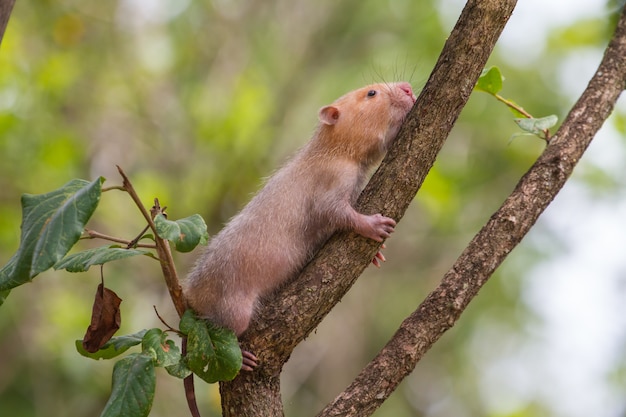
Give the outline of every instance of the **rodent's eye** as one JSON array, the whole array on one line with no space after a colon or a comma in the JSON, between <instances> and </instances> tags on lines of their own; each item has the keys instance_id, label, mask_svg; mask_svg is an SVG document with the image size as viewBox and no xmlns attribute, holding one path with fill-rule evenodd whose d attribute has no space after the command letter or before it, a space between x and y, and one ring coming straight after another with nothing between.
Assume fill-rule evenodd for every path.
<instances>
[{"instance_id":1,"label":"rodent's eye","mask_svg":"<svg viewBox=\"0 0 626 417\"><path fill-rule=\"evenodd\" d=\"M368 97L372 97L376 95L377 93L377 91L375 90L369 90L367 94Z\"/></svg>"}]
</instances>

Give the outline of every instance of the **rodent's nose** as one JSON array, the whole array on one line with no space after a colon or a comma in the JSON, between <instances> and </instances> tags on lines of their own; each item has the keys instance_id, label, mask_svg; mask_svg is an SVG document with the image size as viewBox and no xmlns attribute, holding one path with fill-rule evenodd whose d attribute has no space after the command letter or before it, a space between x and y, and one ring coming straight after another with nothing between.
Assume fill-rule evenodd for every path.
<instances>
[{"instance_id":1,"label":"rodent's nose","mask_svg":"<svg viewBox=\"0 0 626 417\"><path fill-rule=\"evenodd\" d=\"M398 87L403 91L410 97L411 97L415 103L416 97L413 92L412 88L410 84L406 82L403 82L398 84Z\"/></svg>"}]
</instances>

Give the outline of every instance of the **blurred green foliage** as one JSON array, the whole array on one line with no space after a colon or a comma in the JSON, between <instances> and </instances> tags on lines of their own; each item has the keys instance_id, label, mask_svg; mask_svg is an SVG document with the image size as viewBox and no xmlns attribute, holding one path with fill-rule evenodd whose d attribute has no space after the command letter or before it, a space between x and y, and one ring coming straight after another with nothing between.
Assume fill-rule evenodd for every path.
<instances>
[{"instance_id":1,"label":"blurred green foliage","mask_svg":"<svg viewBox=\"0 0 626 417\"><path fill-rule=\"evenodd\" d=\"M374 81L408 79L418 89L425 82L462 4L452 1L361 0L304 2L300 1L178 1L170 0L105 2L64 0L16 3L0 52L0 264L6 263L19 244L20 194L48 192L75 178L107 177L107 185L120 182L114 165L123 166L147 205L156 196L176 219L201 212L212 234L245 203L266 176L308 139L316 124L316 110L349 90ZM487 95L474 93L417 198L387 245L388 262L381 271L368 271L313 336L296 350L283 376L284 399L288 416L312 415L342 390L438 281L474 233L484 223L543 149L542 140L524 137L508 142L517 129L508 110ZM111 388L112 364L84 359L74 351L74 339L80 339L89 323L92 295L101 277L95 269L79 275L56 272L14 291L0 310L0 414L15 417L96 416L103 409ZM558 239L545 231L550 249L533 247L532 241L514 253L457 324L433 349L376 416L498 415L488 394L477 382L494 353L532 337L533 316L520 296L527 270L559 249ZM604 14L551 30L543 48L523 66L506 58L511 52L498 48L489 65L498 65L506 78L502 92L536 115L556 114L562 120L573 101L560 86L560 62L584 49L601 52L611 32L615 2L608 3ZM173 323L177 320L155 262L136 258L105 269L107 284L123 298L121 334L159 325L151 305ZM114 191L104 194L99 212L89 227L108 234L132 238L144 226L129 199ZM186 415L182 386L157 372L157 393L151 416ZM600 167L587 163L578 179L597 192L610 193L623 184ZM197 383L197 392L204 415L219 415L219 398L215 387ZM526 398L512 416L545 416L550 406L543 397ZM193 261L194 253L176 257L182 274ZM618 114L613 118L616 129L625 133L626 116Z\"/></svg>"}]
</instances>

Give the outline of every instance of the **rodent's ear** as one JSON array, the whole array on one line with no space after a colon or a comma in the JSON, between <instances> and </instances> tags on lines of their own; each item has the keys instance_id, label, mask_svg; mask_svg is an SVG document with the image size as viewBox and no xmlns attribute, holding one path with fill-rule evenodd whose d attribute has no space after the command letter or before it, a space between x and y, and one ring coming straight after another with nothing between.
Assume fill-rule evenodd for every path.
<instances>
[{"instance_id":1,"label":"rodent's ear","mask_svg":"<svg viewBox=\"0 0 626 417\"><path fill-rule=\"evenodd\" d=\"M318 116L320 121L328 125L335 125L340 116L340 109L334 106L330 105L323 107L319 110Z\"/></svg>"}]
</instances>

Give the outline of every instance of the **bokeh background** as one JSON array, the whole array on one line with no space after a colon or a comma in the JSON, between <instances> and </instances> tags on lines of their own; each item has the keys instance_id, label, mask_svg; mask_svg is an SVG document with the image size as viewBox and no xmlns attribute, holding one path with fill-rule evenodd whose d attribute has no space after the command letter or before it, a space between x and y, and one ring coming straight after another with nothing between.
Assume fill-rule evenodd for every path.
<instances>
[{"instance_id":1,"label":"bokeh background","mask_svg":"<svg viewBox=\"0 0 626 417\"><path fill-rule=\"evenodd\" d=\"M345 92L371 82L407 79L420 90L464 4L461 0L321 0L313 2L286 0L210 0L17 1L0 52L0 265L8 260L19 244L20 194L49 192L74 178L106 177L108 186L121 183L114 165L124 167L147 205L158 196L173 219L202 213L212 234L240 208L268 175L309 138L316 124L316 110ZM520 246L514 251L458 322L432 349L375 416L525 416L626 416L626 103L622 100L564 189ZM312 416L339 393L386 342L400 323L436 285L470 239L495 210L545 146L539 139L518 134L509 110L484 93L474 93L418 196L386 246L387 262L380 271L371 267L319 328L293 354L283 373L283 397L288 416ZM73 341L83 338L100 274L96 267L86 273L47 272L14 291L0 308L0 415L13 417L98 416L109 395L112 361L93 361L77 355ZM491 59L506 76L503 93L537 117L555 114L563 118L596 69L621 7L622 0L521 0ZM177 321L155 262L146 258L109 263L104 271L107 284L122 297L122 334L160 325L151 306L175 326ZM104 233L130 238L144 227L139 214L125 194L107 191L89 227ZM181 383L160 370L152 416L187 415ZM203 416L220 415L217 387L196 383ZM176 256L181 274L188 269L197 253Z\"/></svg>"}]
</instances>

